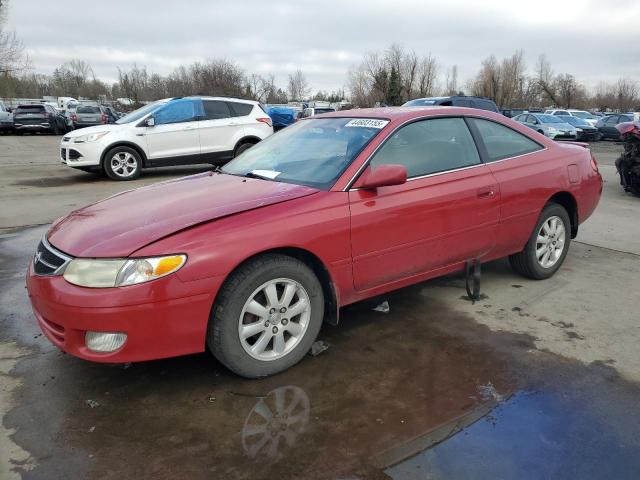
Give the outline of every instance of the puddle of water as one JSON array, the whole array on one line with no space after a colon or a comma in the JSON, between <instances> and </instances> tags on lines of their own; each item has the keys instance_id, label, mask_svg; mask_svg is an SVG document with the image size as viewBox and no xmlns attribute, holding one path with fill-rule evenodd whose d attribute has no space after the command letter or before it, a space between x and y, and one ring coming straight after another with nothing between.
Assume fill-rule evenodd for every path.
<instances>
[{"instance_id":1,"label":"puddle of water","mask_svg":"<svg viewBox=\"0 0 640 480\"><path fill-rule=\"evenodd\" d=\"M615 429L606 417L634 412L619 412L615 405L605 417L593 414L593 408L589 401L577 401L574 396L561 394L557 392L547 393L520 392L498 407L487 416L448 440L386 470L390 477L397 480L471 478L478 480L499 478L529 480L547 478L604 479L636 479L640 475L639 440L637 436L639 424L636 414L626 426L614 423Z\"/></svg>"}]
</instances>

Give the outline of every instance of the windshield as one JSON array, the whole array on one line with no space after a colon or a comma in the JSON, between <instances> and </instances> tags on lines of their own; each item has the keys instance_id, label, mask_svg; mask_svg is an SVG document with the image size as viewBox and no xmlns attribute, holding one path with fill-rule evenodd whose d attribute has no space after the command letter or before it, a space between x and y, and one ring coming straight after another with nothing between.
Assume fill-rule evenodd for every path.
<instances>
[{"instance_id":1,"label":"windshield","mask_svg":"<svg viewBox=\"0 0 640 480\"><path fill-rule=\"evenodd\" d=\"M542 115L537 115L537 118L543 123L565 123L562 119L557 116L544 114Z\"/></svg>"},{"instance_id":2,"label":"windshield","mask_svg":"<svg viewBox=\"0 0 640 480\"><path fill-rule=\"evenodd\" d=\"M581 119L597 119L598 117L588 112L584 111L571 111L572 115Z\"/></svg>"},{"instance_id":3,"label":"windshield","mask_svg":"<svg viewBox=\"0 0 640 480\"><path fill-rule=\"evenodd\" d=\"M267 138L224 166L222 172L235 175L252 176L328 190L358 154L377 134L390 121L381 119L345 118L321 118L301 121Z\"/></svg>"},{"instance_id":4,"label":"windshield","mask_svg":"<svg viewBox=\"0 0 640 480\"><path fill-rule=\"evenodd\" d=\"M15 111L15 113L43 113L45 109L44 106L40 106L34 105L36 106L19 106Z\"/></svg>"},{"instance_id":5,"label":"windshield","mask_svg":"<svg viewBox=\"0 0 640 480\"><path fill-rule=\"evenodd\" d=\"M574 126L590 126L590 124L584 120L575 116L563 116L565 115L559 117L566 123L568 123Z\"/></svg>"},{"instance_id":6,"label":"windshield","mask_svg":"<svg viewBox=\"0 0 640 480\"><path fill-rule=\"evenodd\" d=\"M164 100L160 100L144 106L124 116L115 122L118 124L124 124L134 122L139 120L169 101L169 98Z\"/></svg>"},{"instance_id":7,"label":"windshield","mask_svg":"<svg viewBox=\"0 0 640 480\"><path fill-rule=\"evenodd\" d=\"M437 100L429 99L416 99L407 102L402 106L424 106L435 105Z\"/></svg>"}]
</instances>

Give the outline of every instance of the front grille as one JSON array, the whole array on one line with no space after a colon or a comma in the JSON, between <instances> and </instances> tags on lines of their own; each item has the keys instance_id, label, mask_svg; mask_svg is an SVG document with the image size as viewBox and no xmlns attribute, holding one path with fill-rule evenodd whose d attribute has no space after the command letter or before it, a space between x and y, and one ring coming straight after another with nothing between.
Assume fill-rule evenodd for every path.
<instances>
[{"instance_id":1,"label":"front grille","mask_svg":"<svg viewBox=\"0 0 640 480\"><path fill-rule=\"evenodd\" d=\"M34 271L38 275L60 275L64 267L72 259L61 252L52 247L44 238L39 244L37 248L33 263Z\"/></svg>"},{"instance_id":2,"label":"front grille","mask_svg":"<svg viewBox=\"0 0 640 480\"><path fill-rule=\"evenodd\" d=\"M65 328L62 326L48 320L41 316L39 317L40 324L45 333L48 333L48 337L56 340L63 345L65 338Z\"/></svg>"}]
</instances>

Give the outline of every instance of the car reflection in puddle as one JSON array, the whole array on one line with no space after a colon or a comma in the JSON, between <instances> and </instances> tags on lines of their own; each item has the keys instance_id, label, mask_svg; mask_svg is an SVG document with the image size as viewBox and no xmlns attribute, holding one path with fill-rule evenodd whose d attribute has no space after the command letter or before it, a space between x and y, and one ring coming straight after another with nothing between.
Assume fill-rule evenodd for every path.
<instances>
[{"instance_id":1,"label":"car reflection in puddle","mask_svg":"<svg viewBox=\"0 0 640 480\"><path fill-rule=\"evenodd\" d=\"M256 403L247 417L242 430L242 444L245 452L251 459L263 455L272 460L279 459L285 449L294 447L298 436L305 431L309 420L310 406L309 398L303 389L290 385L274 389Z\"/></svg>"}]
</instances>

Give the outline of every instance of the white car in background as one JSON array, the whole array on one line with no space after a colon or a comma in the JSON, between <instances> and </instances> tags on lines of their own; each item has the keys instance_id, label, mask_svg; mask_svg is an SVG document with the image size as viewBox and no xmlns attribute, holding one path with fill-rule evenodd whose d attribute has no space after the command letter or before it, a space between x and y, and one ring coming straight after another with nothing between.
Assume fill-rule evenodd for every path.
<instances>
[{"instance_id":1,"label":"white car in background","mask_svg":"<svg viewBox=\"0 0 640 480\"><path fill-rule=\"evenodd\" d=\"M599 117L587 111L582 110L570 109L551 109L546 111L543 113L547 114L559 116L566 115L570 116L574 116L583 120L584 120L592 126L596 126L595 125L601 117Z\"/></svg>"},{"instance_id":2,"label":"white car in background","mask_svg":"<svg viewBox=\"0 0 640 480\"><path fill-rule=\"evenodd\" d=\"M202 164L223 164L273 133L271 120L257 101L220 97L202 97L198 96L165 99L147 105L121 118L114 124L100 125L76 130L64 136L61 142L60 158L67 166L87 171L103 170L112 180L130 180L139 176L143 168L177 165Z\"/></svg>"}]
</instances>

